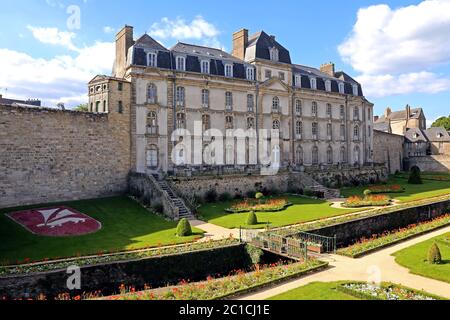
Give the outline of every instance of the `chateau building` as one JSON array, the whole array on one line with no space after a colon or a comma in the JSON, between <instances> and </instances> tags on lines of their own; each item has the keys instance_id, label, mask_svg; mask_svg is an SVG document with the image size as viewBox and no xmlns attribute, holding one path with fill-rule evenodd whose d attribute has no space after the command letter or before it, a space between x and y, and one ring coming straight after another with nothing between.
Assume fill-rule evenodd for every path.
<instances>
[{"instance_id":1,"label":"chateau building","mask_svg":"<svg viewBox=\"0 0 450 320\"><path fill-rule=\"evenodd\" d=\"M250 36L246 28L234 33L232 54L217 49L179 42L169 50L146 34L134 41L132 27L126 26L116 35L116 56L112 76L98 76L89 82L89 111L96 113L111 113L130 118L131 160L133 169L139 172L173 172L179 170L206 170L205 157L213 159L213 166L232 169L243 168L247 169L268 164L262 162L260 144L252 145L250 139L261 140L261 129L279 130L279 143L275 143L274 137L268 139L270 147L267 152L270 161L278 160L282 168L318 168L324 166L373 164L373 104L366 100L360 84L342 71L336 72L334 64L328 62L318 69L292 63L289 51L273 37L262 31ZM192 135L200 139L204 157L198 162L198 149L185 133L173 136L180 129L185 129ZM206 147L217 138L222 140L224 161L215 159L216 151ZM246 133L243 145L233 139L227 139L227 135L237 130ZM199 123L200 131L196 128Z\"/></svg>"},{"instance_id":2,"label":"chateau building","mask_svg":"<svg viewBox=\"0 0 450 320\"><path fill-rule=\"evenodd\" d=\"M395 134L400 135L404 135L409 129L413 129L426 130L426 118L422 108L411 108L408 104L404 110L392 112L391 108L389 107L386 109L384 115L380 117L375 115L374 123L375 129L381 131Z\"/></svg>"}]
</instances>

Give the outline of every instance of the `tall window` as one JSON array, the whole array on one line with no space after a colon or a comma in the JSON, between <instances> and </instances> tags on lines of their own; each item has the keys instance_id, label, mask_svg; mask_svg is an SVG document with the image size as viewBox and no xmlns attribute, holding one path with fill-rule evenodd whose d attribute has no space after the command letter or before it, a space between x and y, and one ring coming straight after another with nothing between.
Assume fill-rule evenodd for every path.
<instances>
[{"instance_id":1,"label":"tall window","mask_svg":"<svg viewBox=\"0 0 450 320\"><path fill-rule=\"evenodd\" d=\"M271 70L267 70L266 68L265 73L265 77L266 79L270 79L272 76L272 72Z\"/></svg>"},{"instance_id":2,"label":"tall window","mask_svg":"<svg viewBox=\"0 0 450 320\"><path fill-rule=\"evenodd\" d=\"M312 163L313 165L317 165L319 162L319 153L317 145L316 147L315 145L312 149Z\"/></svg>"},{"instance_id":3,"label":"tall window","mask_svg":"<svg viewBox=\"0 0 450 320\"><path fill-rule=\"evenodd\" d=\"M345 84L341 82L339 84L338 83L339 93L344 94L345 92Z\"/></svg>"},{"instance_id":4,"label":"tall window","mask_svg":"<svg viewBox=\"0 0 450 320\"><path fill-rule=\"evenodd\" d=\"M155 135L158 133L157 116L156 112L152 111L150 111L147 116L147 133L150 134Z\"/></svg>"},{"instance_id":5,"label":"tall window","mask_svg":"<svg viewBox=\"0 0 450 320\"><path fill-rule=\"evenodd\" d=\"M360 116L359 118L359 109L360 108L356 107L354 109L354 120L359 120Z\"/></svg>"},{"instance_id":6,"label":"tall window","mask_svg":"<svg viewBox=\"0 0 450 320\"><path fill-rule=\"evenodd\" d=\"M122 101L118 101L118 107L117 112L120 114L124 113L123 112L123 103Z\"/></svg>"},{"instance_id":7,"label":"tall window","mask_svg":"<svg viewBox=\"0 0 450 320\"><path fill-rule=\"evenodd\" d=\"M344 119L345 117L345 108L342 104L340 107L340 115L341 119Z\"/></svg>"},{"instance_id":8,"label":"tall window","mask_svg":"<svg viewBox=\"0 0 450 320\"><path fill-rule=\"evenodd\" d=\"M206 60L202 61L201 62L201 72L205 74L209 74L210 72L210 62Z\"/></svg>"},{"instance_id":9,"label":"tall window","mask_svg":"<svg viewBox=\"0 0 450 320\"><path fill-rule=\"evenodd\" d=\"M312 110L311 112L312 116L316 117L317 115L317 102L313 101L312 104Z\"/></svg>"},{"instance_id":10,"label":"tall window","mask_svg":"<svg viewBox=\"0 0 450 320\"><path fill-rule=\"evenodd\" d=\"M176 117L177 129L186 129L186 117L184 113L177 113Z\"/></svg>"},{"instance_id":11,"label":"tall window","mask_svg":"<svg viewBox=\"0 0 450 320\"><path fill-rule=\"evenodd\" d=\"M325 87L326 91L331 92L331 82L330 80L326 80L325 83Z\"/></svg>"},{"instance_id":12,"label":"tall window","mask_svg":"<svg viewBox=\"0 0 450 320\"><path fill-rule=\"evenodd\" d=\"M346 125L342 124L340 126L340 135L342 140L346 139L345 138L345 130L346 132L345 126Z\"/></svg>"},{"instance_id":13,"label":"tall window","mask_svg":"<svg viewBox=\"0 0 450 320\"><path fill-rule=\"evenodd\" d=\"M231 64L226 64L225 67L225 76L228 77L233 77L233 65Z\"/></svg>"},{"instance_id":14,"label":"tall window","mask_svg":"<svg viewBox=\"0 0 450 320\"><path fill-rule=\"evenodd\" d=\"M148 56L148 66L151 67L157 67L157 54L155 53L149 53Z\"/></svg>"},{"instance_id":15,"label":"tall window","mask_svg":"<svg viewBox=\"0 0 450 320\"><path fill-rule=\"evenodd\" d=\"M253 117L249 117L248 119L247 117L247 129L254 129L255 127L255 119Z\"/></svg>"},{"instance_id":16,"label":"tall window","mask_svg":"<svg viewBox=\"0 0 450 320\"><path fill-rule=\"evenodd\" d=\"M254 98L253 94L248 94L247 97L247 111L250 112L254 112Z\"/></svg>"},{"instance_id":17,"label":"tall window","mask_svg":"<svg viewBox=\"0 0 450 320\"><path fill-rule=\"evenodd\" d=\"M278 62L279 60L279 52L277 48L275 47L273 47L269 49L270 55L270 60Z\"/></svg>"},{"instance_id":18,"label":"tall window","mask_svg":"<svg viewBox=\"0 0 450 320\"><path fill-rule=\"evenodd\" d=\"M225 128L228 129L232 129L234 128L233 117L231 116L226 116L225 121Z\"/></svg>"},{"instance_id":19,"label":"tall window","mask_svg":"<svg viewBox=\"0 0 450 320\"><path fill-rule=\"evenodd\" d=\"M359 146L355 146L354 149L354 160L355 164L358 163L360 163L360 150Z\"/></svg>"},{"instance_id":20,"label":"tall window","mask_svg":"<svg viewBox=\"0 0 450 320\"><path fill-rule=\"evenodd\" d=\"M346 163L347 161L347 156L345 147L341 147L340 150L340 162L342 163Z\"/></svg>"},{"instance_id":21,"label":"tall window","mask_svg":"<svg viewBox=\"0 0 450 320\"><path fill-rule=\"evenodd\" d=\"M297 99L295 102L295 112L297 116L302 116L302 104L301 100Z\"/></svg>"},{"instance_id":22,"label":"tall window","mask_svg":"<svg viewBox=\"0 0 450 320\"><path fill-rule=\"evenodd\" d=\"M333 151L331 146L330 145L327 149L327 162L328 164L332 164L333 162Z\"/></svg>"},{"instance_id":23,"label":"tall window","mask_svg":"<svg viewBox=\"0 0 450 320\"><path fill-rule=\"evenodd\" d=\"M99 111L99 107L101 102L99 101L97 101L96 104L95 112L98 113Z\"/></svg>"},{"instance_id":24,"label":"tall window","mask_svg":"<svg viewBox=\"0 0 450 320\"><path fill-rule=\"evenodd\" d=\"M153 169L157 167L158 167L158 149L155 145L151 145L148 151L147 152L147 165L148 167Z\"/></svg>"},{"instance_id":25,"label":"tall window","mask_svg":"<svg viewBox=\"0 0 450 320\"><path fill-rule=\"evenodd\" d=\"M327 104L327 108L326 112L328 117L332 117L332 106L331 104Z\"/></svg>"},{"instance_id":26,"label":"tall window","mask_svg":"<svg viewBox=\"0 0 450 320\"><path fill-rule=\"evenodd\" d=\"M332 135L332 125L333 124L329 123L327 125L327 137L331 137Z\"/></svg>"},{"instance_id":27,"label":"tall window","mask_svg":"<svg viewBox=\"0 0 450 320\"><path fill-rule=\"evenodd\" d=\"M206 131L210 129L210 116L208 115L203 115L202 118L202 127L203 131Z\"/></svg>"},{"instance_id":28,"label":"tall window","mask_svg":"<svg viewBox=\"0 0 450 320\"><path fill-rule=\"evenodd\" d=\"M272 101L272 112L277 113L281 110L279 110L280 102L280 101L278 97L274 97Z\"/></svg>"},{"instance_id":29,"label":"tall window","mask_svg":"<svg viewBox=\"0 0 450 320\"><path fill-rule=\"evenodd\" d=\"M177 87L176 92L176 102L177 106L185 107L185 88L183 87Z\"/></svg>"},{"instance_id":30,"label":"tall window","mask_svg":"<svg viewBox=\"0 0 450 320\"><path fill-rule=\"evenodd\" d=\"M155 84L152 83L148 85L147 92L147 102L151 104L153 104L157 103L157 88Z\"/></svg>"},{"instance_id":31,"label":"tall window","mask_svg":"<svg viewBox=\"0 0 450 320\"><path fill-rule=\"evenodd\" d=\"M296 164L301 165L303 164L303 150L301 146L298 146L296 149Z\"/></svg>"},{"instance_id":32,"label":"tall window","mask_svg":"<svg viewBox=\"0 0 450 320\"><path fill-rule=\"evenodd\" d=\"M247 80L253 81L255 79L254 74L255 71L253 67L247 67L246 72L246 76Z\"/></svg>"},{"instance_id":33,"label":"tall window","mask_svg":"<svg viewBox=\"0 0 450 320\"><path fill-rule=\"evenodd\" d=\"M301 75L297 74L295 76L295 86L300 87L301 87Z\"/></svg>"},{"instance_id":34,"label":"tall window","mask_svg":"<svg viewBox=\"0 0 450 320\"><path fill-rule=\"evenodd\" d=\"M103 112L106 113L107 111L106 100L104 100L103 103Z\"/></svg>"},{"instance_id":35,"label":"tall window","mask_svg":"<svg viewBox=\"0 0 450 320\"><path fill-rule=\"evenodd\" d=\"M359 89L357 84L353 84L352 88L353 90L353 94L354 96L358 96L359 94Z\"/></svg>"},{"instance_id":36,"label":"tall window","mask_svg":"<svg viewBox=\"0 0 450 320\"><path fill-rule=\"evenodd\" d=\"M184 71L186 70L185 65L185 57L180 56L176 58L176 70L180 71Z\"/></svg>"},{"instance_id":37,"label":"tall window","mask_svg":"<svg viewBox=\"0 0 450 320\"><path fill-rule=\"evenodd\" d=\"M359 131L359 127L360 126L356 125L354 127L354 140L359 140L360 133Z\"/></svg>"},{"instance_id":38,"label":"tall window","mask_svg":"<svg viewBox=\"0 0 450 320\"><path fill-rule=\"evenodd\" d=\"M311 89L316 90L317 88L317 82L316 78L310 78L310 85Z\"/></svg>"},{"instance_id":39,"label":"tall window","mask_svg":"<svg viewBox=\"0 0 450 320\"><path fill-rule=\"evenodd\" d=\"M284 81L285 79L285 73L283 72L279 72L279 79Z\"/></svg>"},{"instance_id":40,"label":"tall window","mask_svg":"<svg viewBox=\"0 0 450 320\"><path fill-rule=\"evenodd\" d=\"M302 133L303 129L302 123L301 121L297 121L296 124L295 130L297 138L301 138Z\"/></svg>"},{"instance_id":41,"label":"tall window","mask_svg":"<svg viewBox=\"0 0 450 320\"><path fill-rule=\"evenodd\" d=\"M209 108L209 100L210 102L209 95L209 90L205 89L203 89L202 92L202 104L203 108Z\"/></svg>"},{"instance_id":42,"label":"tall window","mask_svg":"<svg viewBox=\"0 0 450 320\"><path fill-rule=\"evenodd\" d=\"M317 138L318 134L318 124L317 122L313 122L312 125L312 133L313 137Z\"/></svg>"},{"instance_id":43,"label":"tall window","mask_svg":"<svg viewBox=\"0 0 450 320\"><path fill-rule=\"evenodd\" d=\"M280 121L278 120L274 120L273 123L272 129L277 130L281 129L280 128Z\"/></svg>"},{"instance_id":44,"label":"tall window","mask_svg":"<svg viewBox=\"0 0 450 320\"><path fill-rule=\"evenodd\" d=\"M231 111L233 108L233 96L232 92L226 92L225 97L225 104L226 110Z\"/></svg>"},{"instance_id":45,"label":"tall window","mask_svg":"<svg viewBox=\"0 0 450 320\"><path fill-rule=\"evenodd\" d=\"M123 91L123 84L124 83L120 82L118 84L118 91Z\"/></svg>"}]
</instances>

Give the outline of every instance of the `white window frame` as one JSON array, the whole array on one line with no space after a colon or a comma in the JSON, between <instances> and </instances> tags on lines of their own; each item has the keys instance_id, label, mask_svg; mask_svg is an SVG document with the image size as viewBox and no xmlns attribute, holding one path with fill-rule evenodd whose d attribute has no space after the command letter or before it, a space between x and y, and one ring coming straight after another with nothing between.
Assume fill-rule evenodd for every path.
<instances>
[{"instance_id":1,"label":"white window frame","mask_svg":"<svg viewBox=\"0 0 450 320\"><path fill-rule=\"evenodd\" d=\"M179 106L184 107L186 102L186 91L185 87L179 86L176 89L176 105Z\"/></svg>"},{"instance_id":2,"label":"white window frame","mask_svg":"<svg viewBox=\"0 0 450 320\"><path fill-rule=\"evenodd\" d=\"M202 107L205 108L209 108L210 98L210 91L207 89L202 89Z\"/></svg>"},{"instance_id":3,"label":"white window frame","mask_svg":"<svg viewBox=\"0 0 450 320\"><path fill-rule=\"evenodd\" d=\"M325 88L327 92L331 92L331 82L330 80L326 80L325 83Z\"/></svg>"},{"instance_id":4,"label":"white window frame","mask_svg":"<svg viewBox=\"0 0 450 320\"><path fill-rule=\"evenodd\" d=\"M314 77L310 77L310 86L312 90L317 90L317 79Z\"/></svg>"},{"instance_id":5,"label":"white window frame","mask_svg":"<svg viewBox=\"0 0 450 320\"><path fill-rule=\"evenodd\" d=\"M247 111L250 112L254 112L254 95L252 94L247 94Z\"/></svg>"},{"instance_id":6,"label":"white window frame","mask_svg":"<svg viewBox=\"0 0 450 320\"><path fill-rule=\"evenodd\" d=\"M229 91L228 90L225 94L225 107L227 111L232 111L233 109L233 93Z\"/></svg>"},{"instance_id":7,"label":"white window frame","mask_svg":"<svg viewBox=\"0 0 450 320\"><path fill-rule=\"evenodd\" d=\"M177 56L176 59L176 70L179 71L186 71L186 57L182 56Z\"/></svg>"},{"instance_id":8,"label":"white window frame","mask_svg":"<svg viewBox=\"0 0 450 320\"><path fill-rule=\"evenodd\" d=\"M254 76L255 72L255 69L252 67L247 67L246 72L247 80L253 81L255 80Z\"/></svg>"},{"instance_id":9,"label":"white window frame","mask_svg":"<svg viewBox=\"0 0 450 320\"><path fill-rule=\"evenodd\" d=\"M232 78L233 76L233 64L228 64L230 63L226 64L225 65L224 71L225 77Z\"/></svg>"},{"instance_id":10,"label":"white window frame","mask_svg":"<svg viewBox=\"0 0 450 320\"><path fill-rule=\"evenodd\" d=\"M273 47L269 49L270 53L270 60L273 61L278 62L279 60L279 52L278 48L274 47Z\"/></svg>"},{"instance_id":11,"label":"white window frame","mask_svg":"<svg viewBox=\"0 0 450 320\"><path fill-rule=\"evenodd\" d=\"M206 74L210 74L210 61L208 60L202 60L201 63L201 73Z\"/></svg>"},{"instance_id":12,"label":"white window frame","mask_svg":"<svg viewBox=\"0 0 450 320\"><path fill-rule=\"evenodd\" d=\"M278 96L274 96L276 97L273 97L272 102L272 111L273 113L277 113L280 112L280 100Z\"/></svg>"},{"instance_id":13,"label":"white window frame","mask_svg":"<svg viewBox=\"0 0 450 320\"><path fill-rule=\"evenodd\" d=\"M301 76L300 74L296 74L295 77L295 86L301 88Z\"/></svg>"},{"instance_id":14,"label":"white window frame","mask_svg":"<svg viewBox=\"0 0 450 320\"><path fill-rule=\"evenodd\" d=\"M147 63L148 67L157 67L157 56L158 56L156 52L149 52L147 55ZM150 58L153 57L154 59ZM153 60L153 64L152 62Z\"/></svg>"},{"instance_id":15,"label":"white window frame","mask_svg":"<svg viewBox=\"0 0 450 320\"><path fill-rule=\"evenodd\" d=\"M345 94L345 84L343 82L339 82L338 87L339 93L341 94Z\"/></svg>"},{"instance_id":16,"label":"white window frame","mask_svg":"<svg viewBox=\"0 0 450 320\"><path fill-rule=\"evenodd\" d=\"M295 102L295 112L296 116L302 116L302 101L300 99L296 99Z\"/></svg>"},{"instance_id":17,"label":"white window frame","mask_svg":"<svg viewBox=\"0 0 450 320\"><path fill-rule=\"evenodd\" d=\"M353 84L352 87L353 91L353 95L356 96L360 95L357 93L359 93L358 90L359 92L358 88L359 89L357 84Z\"/></svg>"}]
</instances>

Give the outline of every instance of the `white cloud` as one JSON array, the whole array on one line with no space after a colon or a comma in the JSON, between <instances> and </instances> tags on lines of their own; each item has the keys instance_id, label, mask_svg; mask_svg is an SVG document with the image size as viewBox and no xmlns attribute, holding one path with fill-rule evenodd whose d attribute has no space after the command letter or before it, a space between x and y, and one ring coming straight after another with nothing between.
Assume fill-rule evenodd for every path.
<instances>
[{"instance_id":1,"label":"white cloud","mask_svg":"<svg viewBox=\"0 0 450 320\"><path fill-rule=\"evenodd\" d=\"M59 31L58 28L44 28L40 27L26 26L32 33L35 39L45 44L60 45L65 47L70 50L75 51L79 51L73 43L73 39L76 37L76 33L64 31Z\"/></svg>"},{"instance_id":2,"label":"white cloud","mask_svg":"<svg viewBox=\"0 0 450 320\"><path fill-rule=\"evenodd\" d=\"M384 4L371 6L359 10L356 22L350 35L338 48L339 53L344 61L352 65L354 69L362 74L359 78L363 84L367 95L378 96L416 92L434 93L450 89L450 80L432 72L433 68L450 63L450 0L428 0L415 5L393 9Z\"/></svg>"},{"instance_id":3,"label":"white cloud","mask_svg":"<svg viewBox=\"0 0 450 320\"><path fill-rule=\"evenodd\" d=\"M115 29L109 26L107 26L103 27L104 34L105 33L109 34L114 32L115 30Z\"/></svg>"},{"instance_id":4,"label":"white cloud","mask_svg":"<svg viewBox=\"0 0 450 320\"><path fill-rule=\"evenodd\" d=\"M187 22L183 19L179 17L173 20L166 17L162 18L160 22L157 22L152 25L149 31L149 35L159 40L173 39L178 40L194 40L201 41L201 44L218 48L222 48L222 46L217 38L221 32L211 23L207 21L201 16L196 16L191 22Z\"/></svg>"}]
</instances>

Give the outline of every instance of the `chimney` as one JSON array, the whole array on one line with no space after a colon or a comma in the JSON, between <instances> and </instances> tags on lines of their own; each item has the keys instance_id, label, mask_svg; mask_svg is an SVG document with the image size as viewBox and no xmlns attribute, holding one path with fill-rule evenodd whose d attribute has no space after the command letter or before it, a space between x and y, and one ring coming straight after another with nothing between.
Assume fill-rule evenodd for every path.
<instances>
[{"instance_id":1,"label":"chimney","mask_svg":"<svg viewBox=\"0 0 450 320\"><path fill-rule=\"evenodd\" d=\"M245 59L245 54L246 48L248 44L248 30L246 29L241 29L241 30L234 33L233 36L233 46L232 55L237 58L243 60Z\"/></svg>"},{"instance_id":2,"label":"chimney","mask_svg":"<svg viewBox=\"0 0 450 320\"><path fill-rule=\"evenodd\" d=\"M374 116L374 122L378 121L379 120L379 116Z\"/></svg>"},{"instance_id":3,"label":"chimney","mask_svg":"<svg viewBox=\"0 0 450 320\"><path fill-rule=\"evenodd\" d=\"M387 107L386 111L385 109L385 114L384 115L386 119L387 119L392 112L391 108L389 107Z\"/></svg>"},{"instance_id":4,"label":"chimney","mask_svg":"<svg viewBox=\"0 0 450 320\"><path fill-rule=\"evenodd\" d=\"M326 63L321 65L320 67L320 71L332 77L334 77L335 73L335 64L331 62L330 63Z\"/></svg>"},{"instance_id":5,"label":"chimney","mask_svg":"<svg viewBox=\"0 0 450 320\"><path fill-rule=\"evenodd\" d=\"M120 78L124 78L126 68L127 58L129 48L134 44L133 35L133 27L126 25L123 29L117 33L116 38L116 56L113 71L113 76Z\"/></svg>"},{"instance_id":6,"label":"chimney","mask_svg":"<svg viewBox=\"0 0 450 320\"><path fill-rule=\"evenodd\" d=\"M406 119L409 120L411 116L411 107L408 105L410 104L406 105Z\"/></svg>"}]
</instances>

